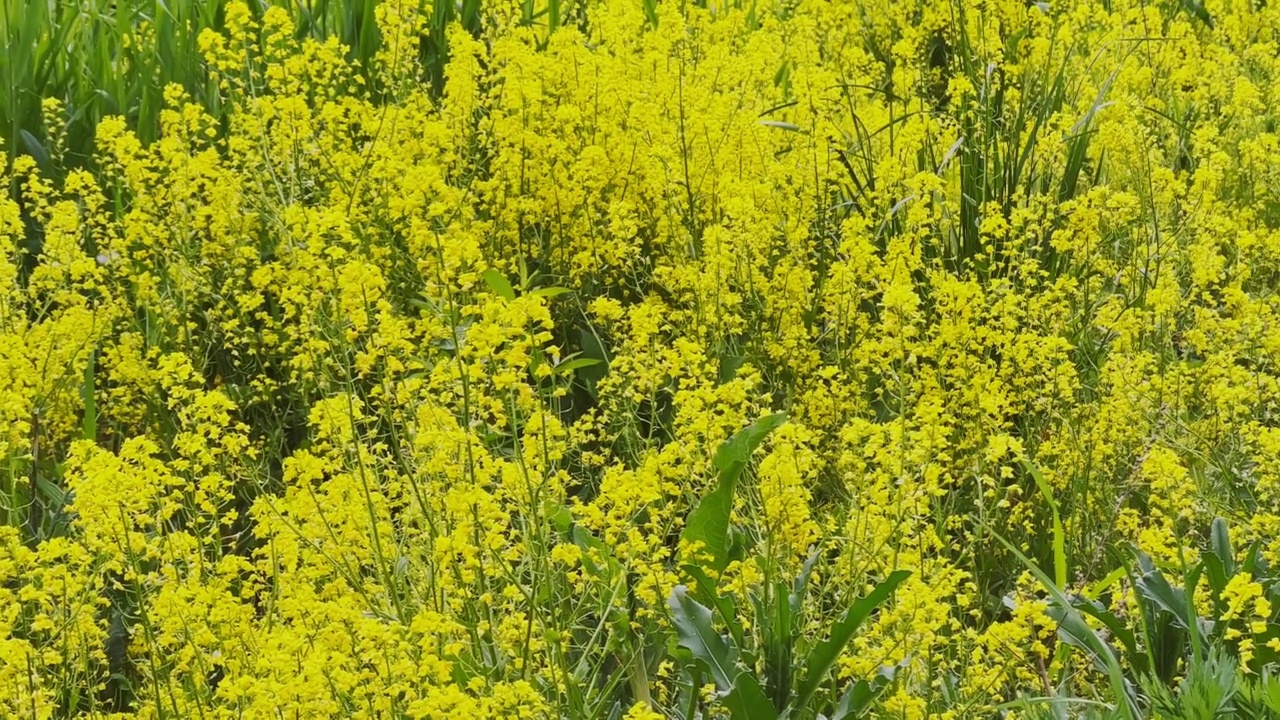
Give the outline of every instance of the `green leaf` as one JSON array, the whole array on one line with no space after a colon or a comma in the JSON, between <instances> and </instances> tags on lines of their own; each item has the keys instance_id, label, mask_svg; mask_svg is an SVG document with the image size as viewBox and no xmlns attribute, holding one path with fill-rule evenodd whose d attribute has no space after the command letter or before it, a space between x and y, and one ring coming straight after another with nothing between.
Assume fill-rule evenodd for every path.
<instances>
[{"instance_id":1,"label":"green leaf","mask_svg":"<svg viewBox=\"0 0 1280 720\"><path fill-rule=\"evenodd\" d=\"M1113 695L1116 699L1120 717L1130 720L1135 720L1141 717L1133 694L1125 680L1122 668L1112 649L1090 628L1062 590L1031 560L1015 545L993 530L991 534L1027 567L1051 596L1056 606L1050 612L1057 615L1059 621L1058 634L1063 641L1080 648L1089 653L1097 665L1108 675Z\"/></svg>"},{"instance_id":2,"label":"green leaf","mask_svg":"<svg viewBox=\"0 0 1280 720\"><path fill-rule=\"evenodd\" d=\"M777 720L779 715L765 695L758 682L750 673L743 672L738 674L734 680L733 687L725 696L721 702L730 710L732 720Z\"/></svg>"},{"instance_id":3,"label":"green leaf","mask_svg":"<svg viewBox=\"0 0 1280 720\"><path fill-rule=\"evenodd\" d=\"M1221 596L1230 577L1226 574L1219 557L1211 553L1203 557L1202 563L1216 608L1221 612L1225 609Z\"/></svg>"},{"instance_id":4,"label":"green leaf","mask_svg":"<svg viewBox=\"0 0 1280 720\"><path fill-rule=\"evenodd\" d=\"M814 567L819 556L819 550L815 546L810 551L794 583L789 600L793 614L799 615L807 592L807 587Z\"/></svg>"},{"instance_id":5,"label":"green leaf","mask_svg":"<svg viewBox=\"0 0 1280 720\"><path fill-rule=\"evenodd\" d=\"M486 283L493 292L499 296L509 301L514 301L516 296L511 284L505 276L495 270L490 269L483 272L482 276Z\"/></svg>"},{"instance_id":6,"label":"green leaf","mask_svg":"<svg viewBox=\"0 0 1280 720\"><path fill-rule=\"evenodd\" d=\"M572 292L570 288L558 286L540 288L533 290L530 294L537 297L552 298L564 294Z\"/></svg>"},{"instance_id":7,"label":"green leaf","mask_svg":"<svg viewBox=\"0 0 1280 720\"><path fill-rule=\"evenodd\" d=\"M769 433L786 420L786 413L777 413L760 418L754 423L735 434L718 449L713 461L714 466L720 471L720 478L722 482L730 475L734 481L749 461L752 453Z\"/></svg>"},{"instance_id":8,"label":"green leaf","mask_svg":"<svg viewBox=\"0 0 1280 720\"><path fill-rule=\"evenodd\" d=\"M48 477L46 473L36 472L34 476L34 482L37 493L46 503L46 507L61 511L67 503L67 494L60 486Z\"/></svg>"},{"instance_id":9,"label":"green leaf","mask_svg":"<svg viewBox=\"0 0 1280 720\"><path fill-rule=\"evenodd\" d=\"M766 660L765 673L768 696L772 698L775 706L780 709L786 706L791 689L794 660L794 634L796 622L791 603L788 584L780 581L775 583L771 599L772 607L770 612L762 613L758 616L767 619L763 632L766 648Z\"/></svg>"},{"instance_id":10,"label":"green leaf","mask_svg":"<svg viewBox=\"0 0 1280 720\"><path fill-rule=\"evenodd\" d=\"M1182 7L1189 13L1204 23L1208 28L1213 29L1214 24L1210 15L1203 3L1196 0L1182 0Z\"/></svg>"},{"instance_id":11,"label":"green leaf","mask_svg":"<svg viewBox=\"0 0 1280 720\"><path fill-rule=\"evenodd\" d=\"M712 625L711 611L687 595L687 588L683 585L677 585L667 600L672 613L673 623L677 632L679 645L688 649L697 660L705 664L719 689L726 692L732 688L738 672L736 665L736 648L730 644L726 638L715 631Z\"/></svg>"},{"instance_id":12,"label":"green leaf","mask_svg":"<svg viewBox=\"0 0 1280 720\"><path fill-rule=\"evenodd\" d=\"M1117 617L1099 603L1083 598L1076 598L1073 605L1077 610L1098 620L1107 628L1128 654L1130 663L1140 670L1145 668L1137 666L1145 661L1145 656L1139 653L1134 633Z\"/></svg>"},{"instance_id":13,"label":"green leaf","mask_svg":"<svg viewBox=\"0 0 1280 720\"><path fill-rule=\"evenodd\" d=\"M882 666L878 671L875 677L870 680L860 679L847 690L841 698L830 720L842 720L859 717L867 712L876 698L880 696L892 683L900 669L906 667L910 660L904 660L901 664Z\"/></svg>"},{"instance_id":14,"label":"green leaf","mask_svg":"<svg viewBox=\"0 0 1280 720\"><path fill-rule=\"evenodd\" d=\"M600 339L587 326L579 329L579 339L583 356L599 360L598 364L588 367L582 368L582 372L578 373L578 378L585 383L594 396L594 384L604 377L608 370L608 355Z\"/></svg>"},{"instance_id":15,"label":"green leaf","mask_svg":"<svg viewBox=\"0 0 1280 720\"><path fill-rule=\"evenodd\" d=\"M574 525L573 515L570 509L562 503L549 500L544 503L544 512L548 519L556 530L561 533L569 533Z\"/></svg>"},{"instance_id":16,"label":"green leaf","mask_svg":"<svg viewBox=\"0 0 1280 720\"><path fill-rule=\"evenodd\" d=\"M1173 588L1159 569L1152 568L1139 577L1135 584L1137 589L1143 598L1173 615L1178 626L1187 630L1194 629L1192 624L1185 594Z\"/></svg>"},{"instance_id":17,"label":"green leaf","mask_svg":"<svg viewBox=\"0 0 1280 720\"><path fill-rule=\"evenodd\" d=\"M1244 562L1240 565L1240 570L1247 573L1256 580L1267 573L1267 564L1265 559L1261 554L1261 540L1255 540L1251 544L1249 549L1245 556Z\"/></svg>"},{"instance_id":18,"label":"green leaf","mask_svg":"<svg viewBox=\"0 0 1280 720\"><path fill-rule=\"evenodd\" d=\"M25 129L19 130L19 138L23 147L28 154L35 159L40 168L46 172L52 172L52 168L49 153L41 142L33 135Z\"/></svg>"},{"instance_id":19,"label":"green leaf","mask_svg":"<svg viewBox=\"0 0 1280 720\"><path fill-rule=\"evenodd\" d=\"M1107 589L1123 578L1127 576L1127 570L1123 565L1116 568L1110 573L1102 579L1084 590L1083 594L1092 599L1096 599Z\"/></svg>"},{"instance_id":20,"label":"green leaf","mask_svg":"<svg viewBox=\"0 0 1280 720\"><path fill-rule=\"evenodd\" d=\"M81 391L83 407L82 436L85 439L95 443L97 439L97 414L95 392L95 378L96 352L90 351L85 370Z\"/></svg>"},{"instance_id":21,"label":"green leaf","mask_svg":"<svg viewBox=\"0 0 1280 720\"><path fill-rule=\"evenodd\" d=\"M866 596L854 602L834 625L830 636L811 651L806 661L806 672L798 693L797 708L806 707L845 647L851 640L859 627L876 608L884 602L911 573L903 569L892 573Z\"/></svg>"},{"instance_id":22,"label":"green leaf","mask_svg":"<svg viewBox=\"0 0 1280 720\"><path fill-rule=\"evenodd\" d=\"M1236 574L1234 552L1230 540L1226 521L1222 517L1214 518L1211 527L1211 547L1213 554L1220 562L1224 573L1229 578Z\"/></svg>"},{"instance_id":23,"label":"green leaf","mask_svg":"<svg viewBox=\"0 0 1280 720\"><path fill-rule=\"evenodd\" d=\"M657 0L642 0L642 6L647 20L652 28L658 28L659 17L657 11Z\"/></svg>"},{"instance_id":24,"label":"green leaf","mask_svg":"<svg viewBox=\"0 0 1280 720\"><path fill-rule=\"evenodd\" d=\"M589 572L595 575L602 575L605 569L612 571L618 570L618 563L608 546L589 531L578 525L574 525L572 529L572 536L575 543L583 552L582 562ZM601 568L596 562L595 558L601 558L605 563L607 568Z\"/></svg>"},{"instance_id":25,"label":"green leaf","mask_svg":"<svg viewBox=\"0 0 1280 720\"><path fill-rule=\"evenodd\" d=\"M706 573L702 568L691 564L687 564L682 567L696 582L697 589L710 603L721 619L729 629L734 642L738 645L742 645L743 639L743 631L736 618L736 608L731 598L723 596L718 593L716 584Z\"/></svg>"},{"instance_id":26,"label":"green leaf","mask_svg":"<svg viewBox=\"0 0 1280 720\"><path fill-rule=\"evenodd\" d=\"M707 567L719 572L727 563L729 523L737 482L750 459L752 452L772 430L786 420L786 414L779 413L764 417L737 433L719 448L712 463L719 471L718 485L703 498L688 517L680 540L686 545L699 544L704 552L712 556Z\"/></svg>"},{"instance_id":27,"label":"green leaf","mask_svg":"<svg viewBox=\"0 0 1280 720\"><path fill-rule=\"evenodd\" d=\"M708 567L717 571L721 570L727 553L727 540L729 520L735 488L733 484L722 482L718 487L704 497L688 517L681 538L686 547L698 544L702 552L707 553L711 556L707 563Z\"/></svg>"},{"instance_id":28,"label":"green leaf","mask_svg":"<svg viewBox=\"0 0 1280 720\"><path fill-rule=\"evenodd\" d=\"M1067 583L1068 568L1065 550L1065 532L1058 507L1054 499L1052 487L1048 483L1039 469L1030 460L1023 459L1023 465L1033 478L1052 513L1053 529L1053 542L1055 581L1060 588L1065 588Z\"/></svg>"},{"instance_id":29,"label":"green leaf","mask_svg":"<svg viewBox=\"0 0 1280 720\"><path fill-rule=\"evenodd\" d=\"M1104 99L1116 76L1118 70L1112 72L1102 85L1093 103L1083 118L1069 130L1068 149L1066 164L1060 184L1058 200L1064 202L1075 196L1079 176L1086 160L1089 140L1093 132L1092 122L1098 111L1105 105Z\"/></svg>"},{"instance_id":30,"label":"green leaf","mask_svg":"<svg viewBox=\"0 0 1280 720\"><path fill-rule=\"evenodd\" d=\"M1189 572L1184 575L1184 588L1182 592L1188 611L1189 632L1193 654L1193 658L1200 658L1202 645L1200 619L1196 610L1195 592L1204 570L1203 564L1196 564Z\"/></svg>"},{"instance_id":31,"label":"green leaf","mask_svg":"<svg viewBox=\"0 0 1280 720\"><path fill-rule=\"evenodd\" d=\"M745 356L724 353L720 355L719 364L719 383L726 383L732 380L745 362Z\"/></svg>"},{"instance_id":32,"label":"green leaf","mask_svg":"<svg viewBox=\"0 0 1280 720\"><path fill-rule=\"evenodd\" d=\"M561 374L567 374L579 369L591 367L600 364L601 360L594 358L579 357L562 362L555 366L555 372Z\"/></svg>"}]
</instances>

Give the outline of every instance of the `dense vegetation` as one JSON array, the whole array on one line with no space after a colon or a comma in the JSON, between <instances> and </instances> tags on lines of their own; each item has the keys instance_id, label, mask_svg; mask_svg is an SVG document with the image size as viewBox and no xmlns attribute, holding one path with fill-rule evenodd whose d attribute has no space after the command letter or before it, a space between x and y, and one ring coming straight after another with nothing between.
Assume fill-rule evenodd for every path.
<instances>
[{"instance_id":1,"label":"dense vegetation","mask_svg":"<svg viewBox=\"0 0 1280 720\"><path fill-rule=\"evenodd\" d=\"M1255 0L1028 2L1021 0L735 0L728 4L643 0L203 2L1 0L0 138L0 600L0 717L435 717L794 720L857 718L1280 718L1280 385L1280 7Z\"/></svg>"}]
</instances>

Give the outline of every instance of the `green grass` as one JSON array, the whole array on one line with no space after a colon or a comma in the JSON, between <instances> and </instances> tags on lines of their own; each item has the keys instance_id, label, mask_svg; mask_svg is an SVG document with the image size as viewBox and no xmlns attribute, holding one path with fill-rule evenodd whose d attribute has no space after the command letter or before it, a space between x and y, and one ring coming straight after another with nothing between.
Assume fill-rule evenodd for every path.
<instances>
[{"instance_id":1,"label":"green grass","mask_svg":"<svg viewBox=\"0 0 1280 720\"><path fill-rule=\"evenodd\" d=\"M86 164L91 154L93 132L100 118L121 114L145 142L155 139L165 86L176 83L216 113L221 104L199 52L197 38L205 28L221 29L227 0L0 0L0 32L4 46L0 61L0 135L6 138L8 155L29 154L49 173L63 163L73 166ZM355 60L367 67L377 50L379 40L374 16L375 0L336 2L329 0L282 0L297 19L299 37L339 37ZM64 110L59 117L43 117L42 99L60 99ZM259 17L271 4L262 0L247 0L253 13ZM434 21L442 26L452 18L451 12L437 12ZM59 147L58 136L65 136L65 148ZM452 8L452 4L437 2L443 8ZM475 2L467 3L476 14Z\"/></svg>"}]
</instances>

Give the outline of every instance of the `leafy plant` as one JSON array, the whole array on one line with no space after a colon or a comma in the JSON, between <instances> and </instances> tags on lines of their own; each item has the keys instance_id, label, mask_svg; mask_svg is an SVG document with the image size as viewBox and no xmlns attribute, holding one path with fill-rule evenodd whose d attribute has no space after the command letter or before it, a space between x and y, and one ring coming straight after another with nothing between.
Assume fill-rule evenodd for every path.
<instances>
[{"instance_id":1,"label":"leafy plant","mask_svg":"<svg viewBox=\"0 0 1280 720\"><path fill-rule=\"evenodd\" d=\"M1127 577L1139 610L1133 618L1120 617L1096 598L1064 593L1028 559L1022 557L1052 596L1051 614L1059 623L1059 635L1066 644L1082 649L1103 669L1113 675L1112 689L1117 709L1135 699L1134 688L1141 688L1141 698L1149 708L1169 718L1211 718L1234 712L1233 698L1238 691L1247 696L1250 707L1260 707L1269 702L1276 684L1268 668L1279 659L1274 649L1250 642L1249 666L1264 673L1256 684L1237 678L1248 669L1239 666L1235 645L1227 631L1230 626L1226 596L1230 580L1239 573L1274 588L1268 568L1254 544L1241 563L1237 563L1225 521L1219 517L1212 523L1209 544L1200 561L1181 570L1178 582L1171 582L1165 570L1140 550L1133 549L1135 565L1126 564L1110 577ZM1213 613L1204 617L1197 611L1196 592L1202 581L1208 586ZM1263 640L1278 635L1273 617ZM1120 683L1113 679L1118 669L1124 668ZM1095 630L1086 619L1101 627Z\"/></svg>"},{"instance_id":2,"label":"leafy plant","mask_svg":"<svg viewBox=\"0 0 1280 720\"><path fill-rule=\"evenodd\" d=\"M1236 661L1219 648L1215 648L1202 661L1192 665L1187 675L1175 688L1171 688L1163 681L1153 677L1142 685L1148 705L1152 711L1162 717L1181 720L1212 720L1216 718L1232 716L1235 712L1234 700L1238 690Z\"/></svg>"},{"instance_id":3,"label":"leafy plant","mask_svg":"<svg viewBox=\"0 0 1280 720\"><path fill-rule=\"evenodd\" d=\"M1280 717L1280 678L1273 667L1267 667L1257 676L1237 677L1236 682L1235 708L1241 717L1251 720Z\"/></svg>"},{"instance_id":4,"label":"leafy plant","mask_svg":"<svg viewBox=\"0 0 1280 720\"><path fill-rule=\"evenodd\" d=\"M863 624L911 573L895 570L868 594L853 601L833 625L828 636L812 648L803 660L803 675L795 673L794 657L801 639L798 631L803 609L808 575L817 556L814 552L789 592L778 586L764 609L763 641L753 644L738 622L731 599L713 592L712 602L731 632L726 636L715 629L712 610L695 600L686 586L675 587L669 601L679 645L689 651L693 662L685 669L694 680L693 695L701 672L707 672L715 683L721 702L729 709L734 720L767 720L821 717L838 720L863 716L873 702L894 680L898 667L885 665L875 677L855 680L832 705L820 692L838 658Z\"/></svg>"},{"instance_id":5,"label":"leafy plant","mask_svg":"<svg viewBox=\"0 0 1280 720\"><path fill-rule=\"evenodd\" d=\"M695 548L705 557L699 569L715 573L720 573L732 558L730 543L730 517L739 480L750 460L751 454L769 434L786 420L786 414L780 413L764 417L734 435L719 448L713 460L713 465L718 470L717 483L714 489L702 498L687 518L680 542L685 548Z\"/></svg>"},{"instance_id":6,"label":"leafy plant","mask_svg":"<svg viewBox=\"0 0 1280 720\"><path fill-rule=\"evenodd\" d=\"M718 592L714 580L741 548L730 547L732 509L737 487L754 451L787 417L780 413L762 418L724 442L714 458L719 480L689 514L680 544L694 549L701 562L683 566L696 581L696 589L678 585L668 599L679 646L687 650L692 660L685 668L692 681L690 689L691 705L696 705L698 678L705 671L715 683L720 700L737 720L767 720L815 717L822 705L820 690L841 653L868 618L911 573L902 570L891 573L868 594L853 601L831 627L829 636L811 648L798 668L796 663L809 579L819 555L814 549L791 584L776 581L761 598L754 599L759 634L745 632L733 599ZM839 698L827 716L832 720L859 717L892 681L897 668L885 666L876 677L854 682ZM723 635L714 627L716 615L729 632ZM694 596L701 595L711 606L701 604Z\"/></svg>"}]
</instances>

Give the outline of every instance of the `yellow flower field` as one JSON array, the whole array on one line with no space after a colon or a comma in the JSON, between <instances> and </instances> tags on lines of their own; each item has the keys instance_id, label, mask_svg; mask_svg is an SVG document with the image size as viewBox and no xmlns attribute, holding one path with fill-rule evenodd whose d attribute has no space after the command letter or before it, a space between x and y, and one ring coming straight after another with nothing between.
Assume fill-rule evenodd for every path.
<instances>
[{"instance_id":1,"label":"yellow flower field","mask_svg":"<svg viewBox=\"0 0 1280 720\"><path fill-rule=\"evenodd\" d=\"M154 140L118 115L97 122L89 160L73 161L63 98L43 99L45 150L6 128L0 237L0 718L493 718L810 720L858 718L1280 718L1280 6L1263 0L731 0L600 0L450 4L380 0L375 51L364 57L301 30L311 7L229 3L198 38L203 87L166 86Z\"/></svg>"}]
</instances>

